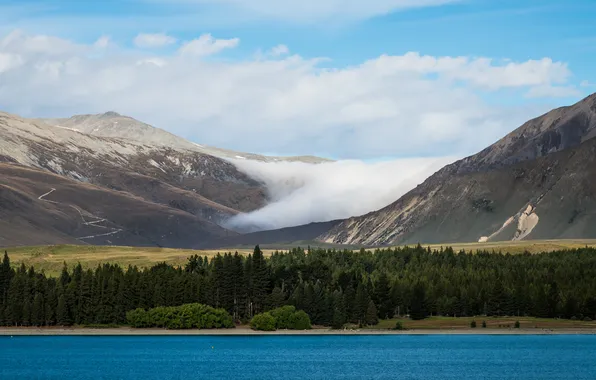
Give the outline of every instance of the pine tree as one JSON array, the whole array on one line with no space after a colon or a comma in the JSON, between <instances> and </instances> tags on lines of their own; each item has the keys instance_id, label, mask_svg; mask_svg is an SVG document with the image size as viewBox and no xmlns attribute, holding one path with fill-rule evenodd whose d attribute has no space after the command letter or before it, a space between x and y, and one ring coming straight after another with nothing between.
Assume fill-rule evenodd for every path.
<instances>
[{"instance_id":1,"label":"pine tree","mask_svg":"<svg viewBox=\"0 0 596 380\"><path fill-rule=\"evenodd\" d=\"M10 260L7 251L5 251L2 263L0 266L0 305L5 305L7 301L8 293L9 288L13 273L10 264Z\"/></svg>"},{"instance_id":2,"label":"pine tree","mask_svg":"<svg viewBox=\"0 0 596 380\"><path fill-rule=\"evenodd\" d=\"M499 279L494 282L494 286L493 286L489 295L488 306L488 315L497 316L503 316L507 298L506 295L505 290L502 283L500 279Z\"/></svg>"},{"instance_id":3,"label":"pine tree","mask_svg":"<svg viewBox=\"0 0 596 380\"><path fill-rule=\"evenodd\" d=\"M45 314L43 306L43 297L41 293L36 293L34 299L31 315L32 315L31 322L32 326L43 326L45 321Z\"/></svg>"},{"instance_id":4,"label":"pine tree","mask_svg":"<svg viewBox=\"0 0 596 380\"><path fill-rule=\"evenodd\" d=\"M257 245L254 250L252 257L252 300L254 313L258 313L262 312L265 306L269 288L269 273L267 263L259 246Z\"/></svg>"},{"instance_id":5,"label":"pine tree","mask_svg":"<svg viewBox=\"0 0 596 380\"><path fill-rule=\"evenodd\" d=\"M370 326L373 325L378 325L377 309L373 301L371 300L370 300L367 308L366 315L366 324Z\"/></svg>"},{"instance_id":6,"label":"pine tree","mask_svg":"<svg viewBox=\"0 0 596 380\"><path fill-rule=\"evenodd\" d=\"M58 301L56 312L57 320L57 324L61 326L70 326L72 323L70 318L69 311L67 305L66 298L63 294L59 296Z\"/></svg>"},{"instance_id":7,"label":"pine tree","mask_svg":"<svg viewBox=\"0 0 596 380\"><path fill-rule=\"evenodd\" d=\"M281 288L276 286L271 293L268 298L267 305L268 309L274 309L280 307L284 305L285 297L285 296Z\"/></svg>"},{"instance_id":8,"label":"pine tree","mask_svg":"<svg viewBox=\"0 0 596 380\"><path fill-rule=\"evenodd\" d=\"M379 306L379 314L380 318L385 319L389 318L393 316L393 307L392 298L390 293L389 282L388 278L385 272L382 272L376 284L375 289L375 301Z\"/></svg>"},{"instance_id":9,"label":"pine tree","mask_svg":"<svg viewBox=\"0 0 596 380\"><path fill-rule=\"evenodd\" d=\"M333 312L332 327L336 329L341 329L347 321L347 317L345 308L345 304L344 297L342 292L338 290L333 293Z\"/></svg>"},{"instance_id":10,"label":"pine tree","mask_svg":"<svg viewBox=\"0 0 596 380\"><path fill-rule=\"evenodd\" d=\"M357 322L358 320L356 308L355 309L356 292L352 286L348 286L344 293L344 304L346 316L346 320L352 322Z\"/></svg>"},{"instance_id":11,"label":"pine tree","mask_svg":"<svg viewBox=\"0 0 596 380\"><path fill-rule=\"evenodd\" d=\"M56 295L55 287L55 283L53 281L48 287L46 294L45 301L45 325L52 326L56 324L56 310L58 301Z\"/></svg>"},{"instance_id":12,"label":"pine tree","mask_svg":"<svg viewBox=\"0 0 596 380\"><path fill-rule=\"evenodd\" d=\"M360 324L364 323L366 318L366 314L368 306L370 299L363 284L359 283L356 293L354 304L354 313L356 321Z\"/></svg>"},{"instance_id":13,"label":"pine tree","mask_svg":"<svg viewBox=\"0 0 596 380\"><path fill-rule=\"evenodd\" d=\"M419 320L424 319L428 316L426 305L426 288L423 283L419 282L413 288L411 303L410 306L410 315L411 319L415 320Z\"/></svg>"}]
</instances>

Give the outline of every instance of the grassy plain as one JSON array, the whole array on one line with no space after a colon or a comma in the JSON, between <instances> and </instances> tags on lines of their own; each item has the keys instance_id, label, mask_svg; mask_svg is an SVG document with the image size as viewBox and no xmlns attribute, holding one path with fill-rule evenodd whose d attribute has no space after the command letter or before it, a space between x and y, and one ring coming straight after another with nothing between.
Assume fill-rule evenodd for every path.
<instances>
[{"instance_id":1,"label":"grassy plain","mask_svg":"<svg viewBox=\"0 0 596 380\"><path fill-rule=\"evenodd\" d=\"M53 246L43 246L27 247L5 248L8 253L14 267L20 266L23 262L26 266L33 266L38 270L44 270L46 274L51 276L59 274L65 262L70 268L80 262L83 268L93 268L105 263L118 264L125 268L130 265L142 268L147 267L163 262L176 266L185 264L189 256L197 254L203 256L213 257L219 252L227 252L227 250L202 250L178 249L143 247L99 246L83 245L79 246L71 245L57 245ZM248 255L252 250L233 250ZM269 255L271 251L264 250L265 255Z\"/></svg>"},{"instance_id":2,"label":"grassy plain","mask_svg":"<svg viewBox=\"0 0 596 380\"><path fill-rule=\"evenodd\" d=\"M425 247L429 246L433 249L440 249L440 247L451 247L456 251L462 250L474 252L480 250L517 254L523 253L527 251L531 253L549 252L557 250L570 249L575 249L589 247L596 247L596 239L560 239L558 240L538 240L516 241L491 242L481 243L458 243L430 244L422 245Z\"/></svg>"},{"instance_id":3,"label":"grassy plain","mask_svg":"<svg viewBox=\"0 0 596 380\"><path fill-rule=\"evenodd\" d=\"M101 246L82 245L80 246L68 245L3 248L8 251L13 265L18 266L24 263L27 267L32 265L39 270L43 270L49 275L57 275L65 262L70 267L80 262L84 268L94 268L98 265L105 263L119 264L124 267L135 265L141 268L148 267L161 262L165 262L172 265L183 265L189 256L196 254L203 256L213 257L219 252L238 252L244 254L252 253L252 247L211 250L172 249L166 248ZM456 252L462 249L469 251L485 250L505 253L518 254L527 251L534 253L545 252L563 249L569 249L587 247L596 247L596 239L589 240L548 240L505 242L473 243L437 244L425 245L434 249L451 246ZM261 247L266 256L278 249L288 249L292 246L272 247L266 245ZM299 244L304 247L309 244ZM355 249L351 245L348 249Z\"/></svg>"},{"instance_id":4,"label":"grassy plain","mask_svg":"<svg viewBox=\"0 0 596 380\"><path fill-rule=\"evenodd\" d=\"M482 322L486 321L486 329L514 329L515 322L519 320L521 329L596 329L596 321L587 321L556 319L547 319L528 317L479 317L431 317L423 320L415 321L408 319L397 319L381 320L377 326L367 327L370 329L391 329L395 327L397 321L400 321L405 329L422 330L461 330L470 329L472 321L476 321L477 326L474 330L482 330Z\"/></svg>"}]
</instances>

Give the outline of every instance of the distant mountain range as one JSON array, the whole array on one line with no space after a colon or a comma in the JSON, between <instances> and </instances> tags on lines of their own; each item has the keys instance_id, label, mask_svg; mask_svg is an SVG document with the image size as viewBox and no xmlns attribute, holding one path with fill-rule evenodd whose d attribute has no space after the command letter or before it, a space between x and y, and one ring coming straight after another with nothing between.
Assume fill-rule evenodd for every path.
<instances>
[{"instance_id":1,"label":"distant mountain range","mask_svg":"<svg viewBox=\"0 0 596 380\"><path fill-rule=\"evenodd\" d=\"M0 247L61 243L109 245L141 245L200 248L211 248L299 241L326 245L375 246L399 244L464 242L550 238L596 238L596 94L570 107L559 108L528 122L479 153L444 167L414 189L383 209L348 219L243 235L225 228L225 221L235 215L259 209L269 202L266 186L236 167L233 160L252 160L264 162L291 161L319 164L329 161L318 157L270 157L199 145L126 116L111 112L98 115L82 115L64 119L27 119L0 112Z\"/></svg>"}]
</instances>

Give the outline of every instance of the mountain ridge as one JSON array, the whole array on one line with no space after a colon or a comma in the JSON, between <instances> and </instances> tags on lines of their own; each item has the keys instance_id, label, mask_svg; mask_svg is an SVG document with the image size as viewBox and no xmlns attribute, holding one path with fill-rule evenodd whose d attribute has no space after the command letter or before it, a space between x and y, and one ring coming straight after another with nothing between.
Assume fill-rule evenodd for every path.
<instances>
[{"instance_id":1,"label":"mountain ridge","mask_svg":"<svg viewBox=\"0 0 596 380\"><path fill-rule=\"evenodd\" d=\"M541 186L554 174L552 168L558 161L551 161L553 153L584 151L581 145L591 146L596 135L596 93L571 106L558 108L527 122L495 143L476 154L444 167L415 188L390 205L362 216L349 218L318 237L319 241L338 244L387 245L422 241L426 243L489 240L498 238L507 240L530 237L535 228L549 223L537 221L536 202L545 194L531 193L544 190ZM527 187L519 187L517 181L544 161L550 163L540 174L533 176ZM589 154L583 154L584 162L573 162L566 170L592 176L586 163L591 161ZM591 191L590 184L584 184L584 188L573 191ZM563 173L557 173L557 182L566 177ZM458 233L458 223L463 226L464 233ZM528 231L528 224L536 224ZM555 238L543 232L544 237ZM596 230L589 234L596 236Z\"/></svg>"},{"instance_id":2,"label":"mountain ridge","mask_svg":"<svg viewBox=\"0 0 596 380\"><path fill-rule=\"evenodd\" d=\"M165 130L137 120L129 116L122 115L114 111L109 111L101 114L89 114L75 115L69 118L43 118L35 120L49 125L95 136L119 138L157 146L162 146L177 149L185 149L225 159L246 159L267 162L294 162L315 163L332 162L328 159L312 156L268 156L225 149L194 143Z\"/></svg>"}]
</instances>

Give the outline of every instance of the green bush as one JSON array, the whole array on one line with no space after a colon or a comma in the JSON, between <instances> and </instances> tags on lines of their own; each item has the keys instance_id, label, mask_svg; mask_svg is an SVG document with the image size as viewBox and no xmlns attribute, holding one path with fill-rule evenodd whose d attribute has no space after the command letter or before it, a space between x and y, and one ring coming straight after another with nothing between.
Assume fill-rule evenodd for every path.
<instances>
[{"instance_id":1,"label":"green bush","mask_svg":"<svg viewBox=\"0 0 596 380\"><path fill-rule=\"evenodd\" d=\"M482 321L482 328L486 328L487 326L486 321Z\"/></svg>"},{"instance_id":2,"label":"green bush","mask_svg":"<svg viewBox=\"0 0 596 380\"><path fill-rule=\"evenodd\" d=\"M276 319L268 312L264 313L258 314L253 317L250 323L250 325L253 330L268 331L276 331Z\"/></svg>"},{"instance_id":3,"label":"green bush","mask_svg":"<svg viewBox=\"0 0 596 380\"><path fill-rule=\"evenodd\" d=\"M397 321L394 328L392 329L397 330L404 330L404 327L401 321Z\"/></svg>"},{"instance_id":4,"label":"green bush","mask_svg":"<svg viewBox=\"0 0 596 380\"><path fill-rule=\"evenodd\" d=\"M291 320L290 324L289 329L298 330L306 330L311 329L311 323L310 318L307 313L301 310L296 312L291 316L290 320Z\"/></svg>"},{"instance_id":5,"label":"green bush","mask_svg":"<svg viewBox=\"0 0 596 380\"><path fill-rule=\"evenodd\" d=\"M311 324L310 317L303 311L296 311L295 306L284 306L265 313L255 315L251 321L250 325L254 330L271 331L278 329L303 330L311 329Z\"/></svg>"},{"instance_id":6,"label":"green bush","mask_svg":"<svg viewBox=\"0 0 596 380\"><path fill-rule=\"evenodd\" d=\"M202 329L225 328L230 328L234 327L232 318L225 309L216 309L212 307L196 303L172 307L158 307L146 311L140 308L130 311L126 315L127 321L130 326L136 328L155 328L153 327L172 329Z\"/></svg>"},{"instance_id":7,"label":"green bush","mask_svg":"<svg viewBox=\"0 0 596 380\"><path fill-rule=\"evenodd\" d=\"M292 320L292 316L296 313L296 308L293 306L284 306L270 311L269 313L275 318L276 322L276 329L291 329Z\"/></svg>"},{"instance_id":8,"label":"green bush","mask_svg":"<svg viewBox=\"0 0 596 380\"><path fill-rule=\"evenodd\" d=\"M477 326L477 324L475 320L472 320L470 324L471 329L472 328L476 328Z\"/></svg>"},{"instance_id":9,"label":"green bush","mask_svg":"<svg viewBox=\"0 0 596 380\"><path fill-rule=\"evenodd\" d=\"M516 321L514 325L514 328L518 328L519 330L520 326L520 322L518 321Z\"/></svg>"}]
</instances>

